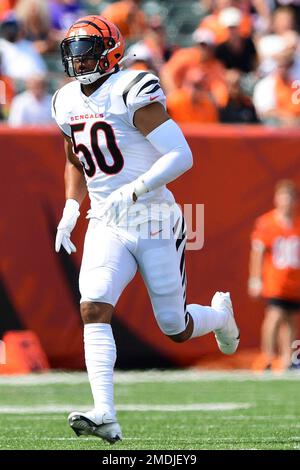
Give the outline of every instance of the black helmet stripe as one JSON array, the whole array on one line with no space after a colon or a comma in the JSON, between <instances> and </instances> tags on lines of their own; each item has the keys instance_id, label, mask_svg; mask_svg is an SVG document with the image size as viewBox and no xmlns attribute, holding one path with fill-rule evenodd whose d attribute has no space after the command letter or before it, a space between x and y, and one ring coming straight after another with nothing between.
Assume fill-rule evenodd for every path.
<instances>
[{"instance_id":1,"label":"black helmet stripe","mask_svg":"<svg viewBox=\"0 0 300 470\"><path fill-rule=\"evenodd\" d=\"M101 20L106 26L108 30L110 37L111 35L111 30L108 24L109 23L107 23L103 20L101 18Z\"/></svg>"},{"instance_id":2,"label":"black helmet stripe","mask_svg":"<svg viewBox=\"0 0 300 470\"><path fill-rule=\"evenodd\" d=\"M102 37L104 36L102 31L94 22L83 20L85 21L77 21L77 22L73 24L75 25L80 24L84 24L93 26L101 35Z\"/></svg>"}]
</instances>

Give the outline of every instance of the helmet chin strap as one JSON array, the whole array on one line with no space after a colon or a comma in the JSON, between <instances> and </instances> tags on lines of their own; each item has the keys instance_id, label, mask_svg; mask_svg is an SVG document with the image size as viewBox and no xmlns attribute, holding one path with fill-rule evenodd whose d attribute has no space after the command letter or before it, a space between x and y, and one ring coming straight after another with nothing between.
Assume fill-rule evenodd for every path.
<instances>
[{"instance_id":1,"label":"helmet chin strap","mask_svg":"<svg viewBox=\"0 0 300 470\"><path fill-rule=\"evenodd\" d=\"M83 84L91 84L98 80L102 75L101 76L100 72L95 72L95 73L84 75L75 76L76 80Z\"/></svg>"},{"instance_id":2,"label":"helmet chin strap","mask_svg":"<svg viewBox=\"0 0 300 470\"><path fill-rule=\"evenodd\" d=\"M91 84L98 80L98 79L103 77L114 73L116 68L116 66L115 65L114 69L104 73L96 72L90 74L84 75L75 76L76 80L83 84Z\"/></svg>"}]
</instances>

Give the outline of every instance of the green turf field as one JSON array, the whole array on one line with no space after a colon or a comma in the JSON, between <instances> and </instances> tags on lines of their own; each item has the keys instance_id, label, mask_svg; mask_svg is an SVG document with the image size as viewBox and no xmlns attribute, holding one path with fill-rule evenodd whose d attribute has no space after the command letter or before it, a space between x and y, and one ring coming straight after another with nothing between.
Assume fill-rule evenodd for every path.
<instances>
[{"instance_id":1,"label":"green turf field","mask_svg":"<svg viewBox=\"0 0 300 470\"><path fill-rule=\"evenodd\" d=\"M82 373L65 374L61 373L20 377L0 377L0 449L144 449L185 449L189 450L202 449L300 449L300 408L299 403L300 373L288 374L281 376L265 375L257 377L245 372L225 373L215 373L188 371L154 371L141 373L125 372L116 373L115 394L119 420L123 430L124 440L113 447L96 438L76 437L67 424L66 417L70 411L91 409L91 397L86 375Z\"/></svg>"}]
</instances>

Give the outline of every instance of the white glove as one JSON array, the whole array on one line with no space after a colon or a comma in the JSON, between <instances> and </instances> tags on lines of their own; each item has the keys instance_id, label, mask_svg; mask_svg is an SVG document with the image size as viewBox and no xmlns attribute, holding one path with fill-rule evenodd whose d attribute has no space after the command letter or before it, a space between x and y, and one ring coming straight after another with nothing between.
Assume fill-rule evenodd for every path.
<instances>
[{"instance_id":1,"label":"white glove","mask_svg":"<svg viewBox=\"0 0 300 470\"><path fill-rule=\"evenodd\" d=\"M106 223L108 224L113 221L114 223L118 223L123 216L126 215L127 211L136 201L139 195L146 193L147 189L142 181L136 180L134 182L124 185L120 188L112 192L107 198L101 207L97 211L97 216L101 218L105 217Z\"/></svg>"},{"instance_id":2,"label":"white glove","mask_svg":"<svg viewBox=\"0 0 300 470\"><path fill-rule=\"evenodd\" d=\"M57 228L57 233L55 243L55 249L58 253L62 245L69 255L73 252L76 252L76 246L71 242L70 237L71 233L75 226L78 218L80 214L79 209L79 204L76 200L72 199L67 199L63 213L62 218Z\"/></svg>"}]
</instances>

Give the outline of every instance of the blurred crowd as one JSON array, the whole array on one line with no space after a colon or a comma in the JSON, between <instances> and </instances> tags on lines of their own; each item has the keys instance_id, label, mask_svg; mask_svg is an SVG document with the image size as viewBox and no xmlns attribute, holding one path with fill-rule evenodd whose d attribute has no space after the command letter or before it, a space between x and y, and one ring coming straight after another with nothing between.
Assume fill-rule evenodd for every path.
<instances>
[{"instance_id":1,"label":"blurred crowd","mask_svg":"<svg viewBox=\"0 0 300 470\"><path fill-rule=\"evenodd\" d=\"M34 124L47 124L52 122L49 105L52 93L69 80L64 75L60 57L59 45L67 29L76 19L87 14L101 14L115 23L119 27L127 42L127 58L123 67L152 71L159 76L166 95L169 114L179 123L218 123L263 124L281 127L295 127L300 120L300 50L299 43L300 21L300 0L121 0L117 1L93 0L0 0L0 120L12 126Z\"/></svg>"}]
</instances>

